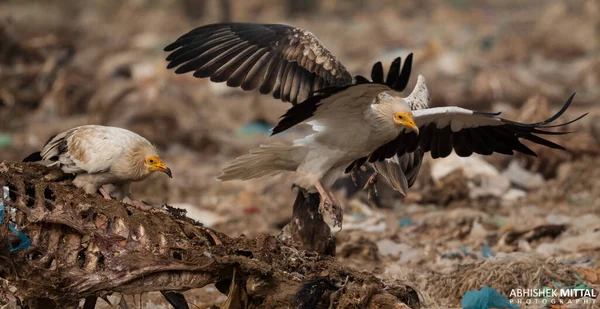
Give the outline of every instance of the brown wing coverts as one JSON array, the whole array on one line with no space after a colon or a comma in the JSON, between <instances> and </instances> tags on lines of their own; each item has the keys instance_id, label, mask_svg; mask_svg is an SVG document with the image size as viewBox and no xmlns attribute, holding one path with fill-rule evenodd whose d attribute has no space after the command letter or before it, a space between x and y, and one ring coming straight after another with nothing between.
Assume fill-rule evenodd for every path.
<instances>
[{"instance_id":1,"label":"brown wing coverts","mask_svg":"<svg viewBox=\"0 0 600 309\"><path fill-rule=\"evenodd\" d=\"M515 151L534 156L538 156L531 149L521 143L520 139L525 139L537 144L556 149L565 149L561 146L537 135L562 135L570 132L553 132L539 129L564 126L583 118L587 113L569 122L551 126L547 125L562 115L570 105L575 95L574 93L556 114L547 120L538 123L528 124L520 123L501 118L503 125L493 126L482 126L470 128L465 128L454 133L449 125L438 129L435 122L422 125L419 129L419 136L413 132L400 134L396 139L378 148L368 157L355 161L347 170L358 167L368 161L372 162L381 161L396 155L400 156L406 153L410 153L419 149L425 152L431 152L432 158L446 157L454 150L458 156L467 157L475 153L483 155L490 155L495 152L510 155ZM474 112L476 114L491 117L495 117L499 114Z\"/></svg>"},{"instance_id":2,"label":"brown wing coverts","mask_svg":"<svg viewBox=\"0 0 600 309\"><path fill-rule=\"evenodd\" d=\"M333 86L340 86L352 83L352 76L346 69L318 40L315 36L304 30L284 25L271 24L231 23L210 24L190 31L165 48L170 53L167 58L169 68L178 67L175 72L181 74L194 71L194 76L200 78L210 77L213 82L227 82L228 86L251 90L258 88L262 94L273 93L274 97L294 104L305 100L316 90Z\"/></svg>"},{"instance_id":3,"label":"brown wing coverts","mask_svg":"<svg viewBox=\"0 0 600 309\"><path fill-rule=\"evenodd\" d=\"M282 132L312 117L323 100L331 96L346 90L351 87L362 84L371 83L384 84L397 91L403 91L406 87L409 81L412 65L412 52L407 57L401 69L402 57L396 58L391 65L386 79L384 82L384 75L382 63L378 62L373 66L371 74L373 81L370 81L366 78L360 75L355 76L355 80L352 84L348 84L344 86L335 86L329 87L315 91L308 99L291 107L281 118L279 123L273 128L272 135Z\"/></svg>"}]
</instances>

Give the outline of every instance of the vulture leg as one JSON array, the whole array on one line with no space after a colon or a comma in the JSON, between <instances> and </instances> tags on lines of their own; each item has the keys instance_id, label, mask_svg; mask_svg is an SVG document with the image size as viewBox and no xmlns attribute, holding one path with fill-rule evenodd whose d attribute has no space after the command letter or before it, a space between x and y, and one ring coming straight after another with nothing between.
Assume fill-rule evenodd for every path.
<instances>
[{"instance_id":1,"label":"vulture leg","mask_svg":"<svg viewBox=\"0 0 600 309\"><path fill-rule=\"evenodd\" d=\"M369 178L363 188L363 190L367 191L368 198L367 196L369 202L373 201L373 197L377 195L377 186L376 188L378 172L376 170Z\"/></svg>"},{"instance_id":2,"label":"vulture leg","mask_svg":"<svg viewBox=\"0 0 600 309\"><path fill-rule=\"evenodd\" d=\"M343 213L342 208L340 204L334 197L331 192L326 191L319 181L315 186L319 193L321 197L321 201L319 205L319 213L326 211L330 213L330 217L334 222L334 226L342 226Z\"/></svg>"}]
</instances>

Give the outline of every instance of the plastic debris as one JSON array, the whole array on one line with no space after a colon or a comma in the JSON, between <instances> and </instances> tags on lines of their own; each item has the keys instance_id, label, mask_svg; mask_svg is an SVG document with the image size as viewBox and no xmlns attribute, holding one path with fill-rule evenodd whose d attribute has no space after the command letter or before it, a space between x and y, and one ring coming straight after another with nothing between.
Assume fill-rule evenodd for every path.
<instances>
[{"instance_id":1,"label":"plastic debris","mask_svg":"<svg viewBox=\"0 0 600 309\"><path fill-rule=\"evenodd\" d=\"M484 286L480 291L467 291L464 295L461 302L463 309L479 309L502 308L507 308L520 309L519 306L510 303L510 301L504 296L499 293L494 289L488 286Z\"/></svg>"},{"instance_id":2,"label":"plastic debris","mask_svg":"<svg viewBox=\"0 0 600 309\"><path fill-rule=\"evenodd\" d=\"M412 248L408 245L403 243L397 243L391 240L387 239L383 239L379 241L378 240L377 245L379 253L383 256L397 256L401 254L401 253L409 250Z\"/></svg>"},{"instance_id":3,"label":"plastic debris","mask_svg":"<svg viewBox=\"0 0 600 309\"><path fill-rule=\"evenodd\" d=\"M236 132L239 135L251 136L263 134L270 134L272 126L265 122L261 121L257 121L245 125Z\"/></svg>"},{"instance_id":4,"label":"plastic debris","mask_svg":"<svg viewBox=\"0 0 600 309\"><path fill-rule=\"evenodd\" d=\"M562 237L560 241L552 243L545 243L541 244L536 248L536 252L547 256L554 255L560 253L570 253L583 251L588 250L595 250L600 249L600 231L594 232L595 231L590 231L574 236Z\"/></svg>"},{"instance_id":5,"label":"plastic debris","mask_svg":"<svg viewBox=\"0 0 600 309\"><path fill-rule=\"evenodd\" d=\"M545 180L541 174L531 172L525 169L515 160L510 162L508 168L501 174L508 179L514 184L519 187L528 190L532 190L537 189L541 187L545 184Z\"/></svg>"},{"instance_id":6,"label":"plastic debris","mask_svg":"<svg viewBox=\"0 0 600 309\"><path fill-rule=\"evenodd\" d=\"M510 181L506 178L493 166L478 156L464 157L460 157L455 154L452 154L445 158L438 159L433 161L431 167L431 175L435 183L438 182L445 176L456 170L462 170L465 176L468 180L469 196L472 200L483 196L489 196L500 197L510 188Z\"/></svg>"},{"instance_id":7,"label":"plastic debris","mask_svg":"<svg viewBox=\"0 0 600 309\"><path fill-rule=\"evenodd\" d=\"M249 205L243 208L244 213L249 214L255 214L260 213L261 209L257 207L252 205Z\"/></svg>"},{"instance_id":8,"label":"plastic debris","mask_svg":"<svg viewBox=\"0 0 600 309\"><path fill-rule=\"evenodd\" d=\"M405 217L400 220L399 221L399 225L401 228L413 225L417 225L417 223L413 221L410 217Z\"/></svg>"},{"instance_id":9,"label":"plastic debris","mask_svg":"<svg viewBox=\"0 0 600 309\"><path fill-rule=\"evenodd\" d=\"M491 248L487 245L483 245L482 248L482 257L485 258L489 258L495 256L495 254Z\"/></svg>"},{"instance_id":10,"label":"plastic debris","mask_svg":"<svg viewBox=\"0 0 600 309\"><path fill-rule=\"evenodd\" d=\"M2 186L2 193L3 199L0 199L0 224L4 222L4 214L7 208L4 203L3 201L6 200L8 200L9 196L9 190L8 186L4 186L3 188Z\"/></svg>"},{"instance_id":11,"label":"plastic debris","mask_svg":"<svg viewBox=\"0 0 600 309\"><path fill-rule=\"evenodd\" d=\"M329 19L319 30L299 12L289 16L289 23L314 33L339 58L351 73L369 76L372 64L382 60L385 74L394 58L414 53L414 64L410 84L415 83L417 73L425 75L431 87L432 106L454 105L478 111L502 112L501 117L530 124L549 118L574 90L578 94L566 114L550 125L563 123L585 112L591 115L565 128L548 128L556 132L573 131L577 134L542 136L568 149L563 151L521 141L539 155L533 158L517 152L512 156L494 154L452 164L443 161L461 161L454 156L434 160L426 153L417 181L403 198L380 178L377 184L378 195L370 201L362 189L370 170L357 174L357 186L349 175L335 192L345 211L343 231L333 230L339 249L359 235L367 236L379 249L380 261L354 259L356 269L379 272L387 267L399 267L402 279L421 288L419 294L430 301L428 308L458 308L465 292L489 285L508 298L510 289L550 286L546 269L551 268L552 276L572 286L586 275L588 287L598 281L600 232L600 110L598 85L600 64L598 34L599 1L559 1L536 5L523 1L490 1L467 11L457 11L468 1L454 0L446 6L435 2L389 1L359 12L343 1L329 1L310 16ZM0 151L3 160L17 161L40 146L50 135L81 124L101 122L134 130L167 151L165 160L180 168L177 179L156 178L134 187L139 196L151 201L186 203L187 216L227 234L253 237L260 233L275 233L278 223L290 217L294 192L289 189L294 180L289 174L241 182L217 182L213 179L229 161L264 143L278 142L289 143L311 129L302 124L270 141L269 130L292 104L283 103L269 95L248 91L165 69L163 46L190 30L189 11L205 12L206 17L193 17L192 21L212 16L229 16L250 21L276 19L286 10L286 1L231 1L230 15L214 11L219 5L210 5L204 10L186 10L188 1L174 0L163 10L158 5L101 7L108 14L99 14L95 2L72 9L74 1L38 1L34 7L23 1L1 2L9 18L0 21L0 38L6 48L0 48L1 81L0 86ZM9 228L9 223L33 239L31 231L15 221L15 208L7 207L3 227L16 248L20 241ZM394 29L417 29L425 35L396 37ZM566 225L564 232L553 234L538 227L546 225ZM429 271L442 273L461 264L461 269L440 280ZM543 185L528 182L518 172L535 178L543 174ZM247 205L259 206L261 214L249 215ZM455 168L443 177L436 173L442 168ZM74 10L87 21L67 17ZM224 302L205 299L200 307ZM487 244L496 256L484 258ZM142 20L152 20L148 27L138 27ZM0 176L5 169L0 161Z\"/></svg>"},{"instance_id":12,"label":"plastic debris","mask_svg":"<svg viewBox=\"0 0 600 309\"><path fill-rule=\"evenodd\" d=\"M12 243L9 243L10 251L12 252L27 248L30 244L30 240L27 235L17 229L15 225L9 222L9 228L13 234L19 236L20 242L18 246L14 247ZM9 199L9 190L8 186L3 186L3 199L0 199L0 224L4 223L5 217L5 213L9 213L9 211L6 211L8 207L6 207L3 201ZM11 219L7 219L8 222Z\"/></svg>"}]
</instances>

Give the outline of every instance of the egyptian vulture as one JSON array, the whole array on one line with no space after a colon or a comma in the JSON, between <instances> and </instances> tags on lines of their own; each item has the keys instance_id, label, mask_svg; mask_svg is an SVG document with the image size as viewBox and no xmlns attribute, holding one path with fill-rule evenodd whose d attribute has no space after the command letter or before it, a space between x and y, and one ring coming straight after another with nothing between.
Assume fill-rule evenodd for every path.
<instances>
[{"instance_id":1,"label":"egyptian vulture","mask_svg":"<svg viewBox=\"0 0 600 309\"><path fill-rule=\"evenodd\" d=\"M431 108L427 86L423 76L419 76L416 87L408 97L402 98L399 93L405 87L410 75L410 63L400 70L400 58L393 62L385 80L381 62L373 66L370 80L362 76L354 76L308 31L284 25L241 23L221 23L202 26L187 33L165 48L169 68L177 68L174 72L181 74L194 71L193 76L200 78L209 77L212 82L226 82L228 86L251 90L258 88L260 92L293 104L273 130L272 134L278 134L300 123L311 125L314 132L290 145L264 145L237 159L224 169L221 180L248 179L293 171L297 185L322 195L320 210L332 208L341 217L340 207L328 189L339 176L369 162L389 180L396 189L405 191L414 181L425 152L430 152L433 158L446 157L454 150L459 156L469 156L473 153L489 155L495 152L511 155L515 151L536 156L520 139L558 149L564 148L539 136L564 134L542 130L562 115L572 101L572 95L558 113L546 121L530 124L524 124L500 118L498 113L479 112L453 106Z\"/></svg>"},{"instance_id":2,"label":"egyptian vulture","mask_svg":"<svg viewBox=\"0 0 600 309\"><path fill-rule=\"evenodd\" d=\"M155 172L162 172L172 177L171 170L166 166L158 155L155 147L147 140L138 134L122 128L94 125L84 125L66 131L50 137L40 152L35 152L22 161L27 162L43 161L47 166L60 168L63 172L76 174L73 184L89 194L95 194L99 190L107 200L113 197L143 208L141 203L131 198L130 191L130 184L144 179Z\"/></svg>"}]
</instances>

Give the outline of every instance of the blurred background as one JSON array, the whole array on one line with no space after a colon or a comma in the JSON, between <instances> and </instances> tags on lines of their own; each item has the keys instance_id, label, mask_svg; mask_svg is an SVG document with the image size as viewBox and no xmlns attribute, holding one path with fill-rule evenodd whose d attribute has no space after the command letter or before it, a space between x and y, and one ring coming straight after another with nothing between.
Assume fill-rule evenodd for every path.
<instances>
[{"instance_id":1,"label":"blurred background","mask_svg":"<svg viewBox=\"0 0 600 309\"><path fill-rule=\"evenodd\" d=\"M278 232L289 220L295 194L286 176L242 182L219 183L215 179L226 162L265 142L294 140L307 130L304 126L270 140L268 131L290 105L254 92L246 92L166 70L164 47L189 30L208 23L234 21L288 24L311 31L355 74L369 75L373 63L382 61L386 70L393 59L414 52L413 75L407 91L411 91L418 73L426 76L434 106L455 105L483 111L503 111L503 117L523 122L543 121L557 111L574 91L578 94L560 124L589 111L589 116L564 129L578 133L551 139L568 149L562 152L533 146L539 157L493 155L459 159L453 156L435 162L427 156L416 184L406 198L379 182L377 197L370 198L347 178L336 184L345 210L344 230L337 232L337 258L382 276L409 278L427 296L427 280L407 275L404 265L416 272L442 271L457 264L481 260L497 254L536 253L583 266L598 267L600 256L600 44L600 1L437 0L415 1L377 0L104 0L74 1L52 0L0 0L0 160L19 160L42 146L49 136L81 124L99 124L123 127L141 134L158 146L163 158L173 171L173 180L160 175L133 186L135 197L159 205L165 203L187 209L190 216L231 236Z\"/></svg>"}]
</instances>

